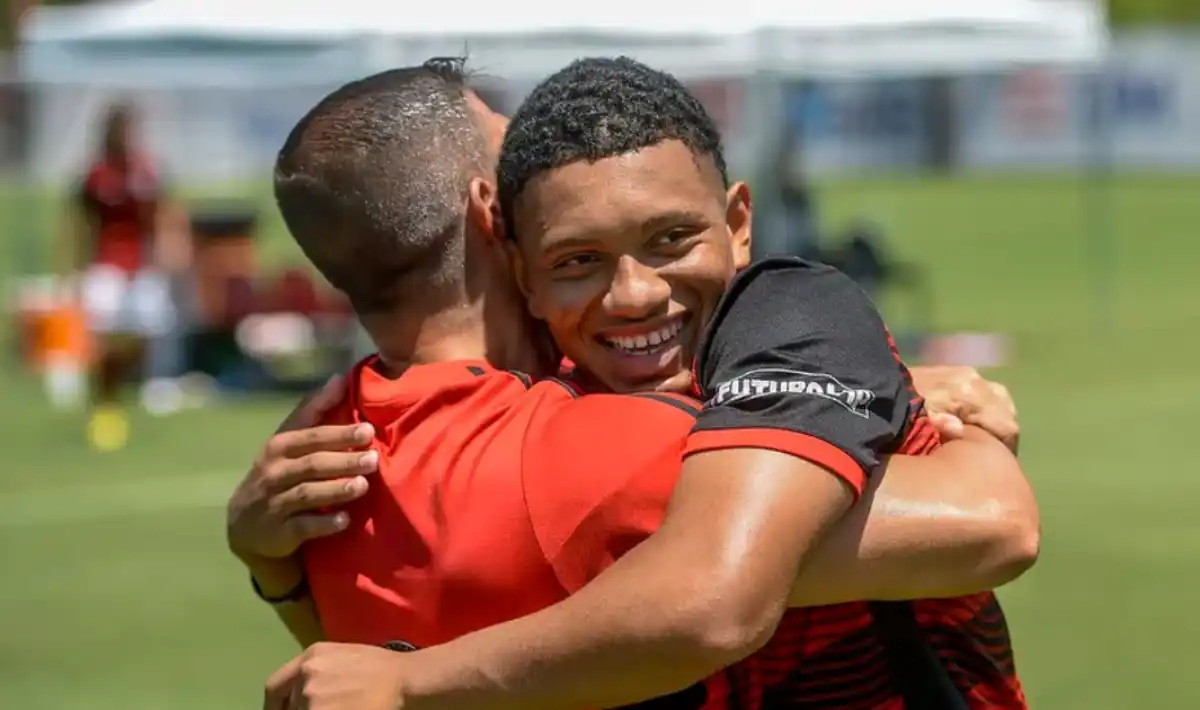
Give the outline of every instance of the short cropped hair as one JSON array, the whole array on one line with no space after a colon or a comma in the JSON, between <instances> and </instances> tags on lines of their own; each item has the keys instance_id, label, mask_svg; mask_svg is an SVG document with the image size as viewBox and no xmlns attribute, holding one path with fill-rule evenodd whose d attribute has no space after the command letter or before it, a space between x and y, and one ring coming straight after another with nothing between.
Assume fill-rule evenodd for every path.
<instances>
[{"instance_id":1,"label":"short cropped hair","mask_svg":"<svg viewBox=\"0 0 1200 710\"><path fill-rule=\"evenodd\" d=\"M465 208L469 178L485 169L487 144L467 102L464 59L433 59L420 66L390 70L345 85L322 100L295 126L278 155L274 177L274 195L285 224L310 261L333 286L345 293L358 314L393 311L406 298L436 299L463 284Z\"/></svg>"},{"instance_id":2,"label":"short cropped hair","mask_svg":"<svg viewBox=\"0 0 1200 710\"><path fill-rule=\"evenodd\" d=\"M498 189L503 217L513 236L513 204L530 180L540 173L580 161L596 161L653 146L668 140L679 140L698 157L708 157L726 184L728 179L719 131L702 104L673 76L626 57L579 59L548 78L535 88L513 116L502 147L498 168Z\"/></svg>"}]
</instances>

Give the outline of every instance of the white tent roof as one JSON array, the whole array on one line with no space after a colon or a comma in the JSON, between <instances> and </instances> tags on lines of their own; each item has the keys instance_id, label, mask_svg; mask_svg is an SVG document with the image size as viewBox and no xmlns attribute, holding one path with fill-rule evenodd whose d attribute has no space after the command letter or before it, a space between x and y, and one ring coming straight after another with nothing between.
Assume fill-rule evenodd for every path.
<instances>
[{"instance_id":1,"label":"white tent roof","mask_svg":"<svg viewBox=\"0 0 1200 710\"><path fill-rule=\"evenodd\" d=\"M128 0L98 7L37 9L22 28L28 53L54 48L61 59L75 49L187 42L222 42L225 56L230 56L230 45L310 44L359 48L355 53L367 57L364 69L410 64L434 55L468 53L491 72L510 77L539 77L577 56L627 54L676 73L722 75L766 69L789 73L962 70L1021 62L1085 62L1097 60L1106 45L1103 12L1096 0L831 0L749 3L731 12L726 3L673 0L608 0L601 8L586 2L497 2L478 0L421 4L419 12L376 0Z\"/></svg>"}]
</instances>

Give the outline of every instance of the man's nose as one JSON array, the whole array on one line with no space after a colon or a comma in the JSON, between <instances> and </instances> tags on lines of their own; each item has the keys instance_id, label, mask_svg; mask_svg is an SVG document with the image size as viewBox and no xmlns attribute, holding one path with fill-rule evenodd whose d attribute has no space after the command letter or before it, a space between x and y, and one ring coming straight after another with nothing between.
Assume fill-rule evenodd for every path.
<instances>
[{"instance_id":1,"label":"man's nose","mask_svg":"<svg viewBox=\"0 0 1200 710\"><path fill-rule=\"evenodd\" d=\"M642 263L630 256L622 256L618 261L610 288L604 299L605 310L612 315L633 320L656 315L664 311L670 299L670 285L659 274L657 270Z\"/></svg>"}]
</instances>

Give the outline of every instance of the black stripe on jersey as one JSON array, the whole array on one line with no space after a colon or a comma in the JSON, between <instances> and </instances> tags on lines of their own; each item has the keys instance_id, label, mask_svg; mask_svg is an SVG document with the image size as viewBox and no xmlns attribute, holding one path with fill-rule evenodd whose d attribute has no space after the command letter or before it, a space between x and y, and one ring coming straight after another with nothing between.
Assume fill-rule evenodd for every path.
<instances>
[{"instance_id":1,"label":"black stripe on jersey","mask_svg":"<svg viewBox=\"0 0 1200 710\"><path fill-rule=\"evenodd\" d=\"M678 409L693 417L697 416L701 410L700 404L682 396L674 396L662 393L652 392L647 392L643 393L635 393L631 395L654 400L668 405Z\"/></svg>"},{"instance_id":2,"label":"black stripe on jersey","mask_svg":"<svg viewBox=\"0 0 1200 710\"><path fill-rule=\"evenodd\" d=\"M508 373L518 378L527 389L531 388L533 383L531 377L523 372L512 370L507 370Z\"/></svg>"},{"instance_id":3,"label":"black stripe on jersey","mask_svg":"<svg viewBox=\"0 0 1200 710\"><path fill-rule=\"evenodd\" d=\"M467 368L469 372L473 375L478 376L483 376L486 372L484 369L476 366L468 366Z\"/></svg>"},{"instance_id":4,"label":"black stripe on jersey","mask_svg":"<svg viewBox=\"0 0 1200 710\"><path fill-rule=\"evenodd\" d=\"M890 664L907 707L934 710L968 710L969 706L917 622L911 604L907 602L869 602L875 626L886 649Z\"/></svg>"},{"instance_id":5,"label":"black stripe on jersey","mask_svg":"<svg viewBox=\"0 0 1200 710\"><path fill-rule=\"evenodd\" d=\"M549 381L559 385L569 393L572 398L577 398L579 394L570 384L558 378L545 378L546 381Z\"/></svg>"}]
</instances>

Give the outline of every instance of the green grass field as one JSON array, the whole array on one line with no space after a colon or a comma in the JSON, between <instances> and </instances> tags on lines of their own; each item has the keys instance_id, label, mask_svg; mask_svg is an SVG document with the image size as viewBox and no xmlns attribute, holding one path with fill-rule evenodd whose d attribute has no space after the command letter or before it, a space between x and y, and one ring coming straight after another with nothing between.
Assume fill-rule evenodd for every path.
<instances>
[{"instance_id":1,"label":"green grass field","mask_svg":"<svg viewBox=\"0 0 1200 710\"><path fill-rule=\"evenodd\" d=\"M937 328L1003 331L1015 337L1015 363L992 374L1010 384L1021 407L1024 425L1023 460L1043 503L1044 548L1038 567L1002 594L1015 635L1019 665L1035 708L1057 710L1200 708L1200 685L1190 678L1200 620L1192 614L1200 573L1200 523L1187 523L1200 497L1200 477L1193 478L1195 425L1200 421L1200 298L1199 179L1132 177L1119 179L1092 220L1084 218L1088 197L1077 179L886 180L829 184L821 198L831 226L863 213L885 224L899 253L929 269L936 297ZM88 452L82 441L82 417L50 412L36 385L8 364L0 374L0 707L34 710L86 707L103 710L255 708L262 679L293 650L267 610L255 603L242 573L224 551L222 522L224 497L289 404L284 399L231 402L167 419L137 419L133 444L122 453L101 457ZM0 275L42 258L34 236L45 233L53 208L46 200L10 190L0 198ZM1088 268L1111 258L1114 280L1105 319L1097 319ZM1093 259L1088 237L1098 223L1115 235L1110 257ZM276 260L290 258L276 222L269 222L267 248Z\"/></svg>"}]
</instances>

